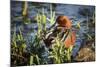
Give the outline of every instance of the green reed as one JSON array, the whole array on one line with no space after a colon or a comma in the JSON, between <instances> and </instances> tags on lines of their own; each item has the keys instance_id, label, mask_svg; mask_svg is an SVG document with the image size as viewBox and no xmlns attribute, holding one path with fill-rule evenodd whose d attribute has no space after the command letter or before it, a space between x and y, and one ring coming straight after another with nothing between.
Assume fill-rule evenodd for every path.
<instances>
[{"instance_id":1,"label":"green reed","mask_svg":"<svg viewBox=\"0 0 100 67\"><path fill-rule=\"evenodd\" d=\"M34 55L34 54L30 56L30 63L28 64L33 65L39 65L40 63L40 57L39 59L38 55Z\"/></svg>"},{"instance_id":2,"label":"green reed","mask_svg":"<svg viewBox=\"0 0 100 67\"><path fill-rule=\"evenodd\" d=\"M26 1L24 1L22 7L23 8L22 11L22 16L24 17L22 17L24 24L28 24L32 22L31 21L29 17L28 19L28 2Z\"/></svg>"},{"instance_id":3,"label":"green reed","mask_svg":"<svg viewBox=\"0 0 100 67\"><path fill-rule=\"evenodd\" d=\"M47 23L46 19L46 15L44 13L44 8L42 8L42 14L38 11L37 15L36 16L37 23L38 27L38 34L40 37L41 32L45 32L46 30L46 21Z\"/></svg>"},{"instance_id":4,"label":"green reed","mask_svg":"<svg viewBox=\"0 0 100 67\"><path fill-rule=\"evenodd\" d=\"M52 6L52 4L50 4L50 12L47 13L51 15L49 15L50 18L47 17L48 22L49 20L50 25L53 25L54 24L56 19L54 18L56 18L55 11L53 11Z\"/></svg>"},{"instance_id":5,"label":"green reed","mask_svg":"<svg viewBox=\"0 0 100 67\"><path fill-rule=\"evenodd\" d=\"M11 57L13 61L13 64L18 65L16 64L21 64L22 62L22 60L26 60L26 59L23 55L25 52L26 48L26 44L24 39L20 28L19 29L19 34L16 34L16 28L12 37L11 44ZM15 57L17 58L14 58Z\"/></svg>"},{"instance_id":6,"label":"green reed","mask_svg":"<svg viewBox=\"0 0 100 67\"><path fill-rule=\"evenodd\" d=\"M71 51L73 51L69 48L67 48L65 47L63 41L62 43L59 37L58 37L54 40L56 41L54 45L53 43L52 50L50 53L50 54L49 58L53 59L53 63L58 64L68 62L72 61L71 60Z\"/></svg>"}]
</instances>

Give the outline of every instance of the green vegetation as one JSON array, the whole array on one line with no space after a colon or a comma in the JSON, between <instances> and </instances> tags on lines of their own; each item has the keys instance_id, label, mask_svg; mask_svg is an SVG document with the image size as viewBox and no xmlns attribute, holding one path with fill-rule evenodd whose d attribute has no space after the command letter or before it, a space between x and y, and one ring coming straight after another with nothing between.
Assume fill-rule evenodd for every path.
<instances>
[{"instance_id":1,"label":"green vegetation","mask_svg":"<svg viewBox=\"0 0 100 67\"><path fill-rule=\"evenodd\" d=\"M35 19L37 23L36 23L38 27L37 32L32 31L34 32L32 33L35 33L35 36L29 41L26 40L23 34L24 34L23 29L19 27L18 30L19 32L16 31L16 25L15 23L14 27L15 25L14 30L11 34L11 65L13 66L28 65L36 65L45 64L49 64L54 63L52 64L68 63L73 61L72 56L71 58L72 54L72 51L73 47L66 48L63 42L61 41L59 36L58 35L55 39L54 37L55 43L52 44L51 50L48 49L50 48L45 47L47 50L47 55L48 53L47 59L49 60L45 60L43 56L42 58L42 50L43 50L45 49L41 47L44 46L45 46L43 39L44 37L45 39L46 33L50 32L52 30L48 31L48 30L46 26L48 21L51 26L55 23L56 18L55 20L56 15L55 17L55 11L52 10L52 4L50 4L50 11L49 15L50 13L49 18L45 13L44 8L38 9L36 10L38 11L35 17ZM24 21L22 23L27 25L31 23L32 23L30 19L28 17L28 6L27 2L25 2L23 3L22 18L20 18ZM84 34L84 37L87 37L84 39L89 40L94 40L95 38L95 36L90 34L90 33L88 34ZM78 29L79 31L81 28L81 23L79 22L76 26ZM94 19L95 21L94 17L95 17L93 13L93 21ZM14 20L19 20L17 19L21 17L16 17L18 18ZM94 20L93 23L91 24L95 24L95 23ZM92 26L93 28L96 26ZM90 27L89 29L91 29ZM88 25L89 27L89 24Z\"/></svg>"}]
</instances>

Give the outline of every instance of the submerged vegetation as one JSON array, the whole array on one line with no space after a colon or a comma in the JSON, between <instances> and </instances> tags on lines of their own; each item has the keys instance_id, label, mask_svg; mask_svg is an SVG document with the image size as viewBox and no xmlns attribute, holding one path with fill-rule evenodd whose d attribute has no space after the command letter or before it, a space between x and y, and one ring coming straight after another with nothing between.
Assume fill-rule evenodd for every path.
<instances>
[{"instance_id":1,"label":"submerged vegetation","mask_svg":"<svg viewBox=\"0 0 100 67\"><path fill-rule=\"evenodd\" d=\"M94 61L95 59L95 28L95 20L94 11L92 16L89 21L89 17L88 16L88 20L82 22L87 23L88 21L88 29L87 33L83 33L83 35L84 39L82 39L83 41L79 44L84 44L79 48L78 44L79 43L74 43L74 45L70 47L66 47L63 41L61 41L61 39L59 35L59 33L57 33L57 37L53 38L55 42L50 45L50 47L47 47L46 43L44 41L47 37L48 33L52 32L54 28L51 27L54 26L54 25L56 21L56 11L53 10L53 8L52 4L49 4L49 7L50 11L48 12L49 16L45 13L45 8L43 7L37 9L36 8L37 12L34 18L30 19L28 16L29 4L28 2L23 2L22 12L22 16L17 16L17 18L18 19L15 19L16 17L12 18L11 19L11 51L11 65L14 66L32 65L49 64L58 64L63 63L76 62L81 61L79 62L88 61ZM37 25L37 28L36 28L26 31L28 33L24 33L26 28L24 26L27 26L32 23L36 25ZM77 22L77 24L73 26L75 30L76 28L78 32L82 27L82 26L81 22ZM74 49L78 49L77 54L76 56L73 56ZM21 22L20 24L19 22L19 27L16 26L18 25L16 21L17 20L21 20ZM32 34L30 32L34 33L30 39L29 38L28 34ZM77 38L80 37L77 33L76 35L77 39L76 41L81 38ZM84 13L83 9L80 13ZM34 23L31 21L34 19ZM49 23L50 27L47 26ZM23 27L21 27L21 24L22 24ZM93 31L94 33L92 33ZM48 43L50 43L49 41ZM92 29L94 30L91 30Z\"/></svg>"}]
</instances>

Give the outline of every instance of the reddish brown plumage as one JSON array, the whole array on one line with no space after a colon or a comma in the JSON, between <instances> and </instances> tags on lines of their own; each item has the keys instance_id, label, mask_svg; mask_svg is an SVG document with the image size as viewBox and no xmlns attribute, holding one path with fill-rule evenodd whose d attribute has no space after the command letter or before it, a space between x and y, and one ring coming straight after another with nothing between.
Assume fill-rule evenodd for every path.
<instances>
[{"instance_id":1,"label":"reddish brown plumage","mask_svg":"<svg viewBox=\"0 0 100 67\"><path fill-rule=\"evenodd\" d=\"M67 29L71 29L72 24L71 23L71 22L67 16L60 16L56 19L56 23L57 22L59 26L63 27L67 27Z\"/></svg>"},{"instance_id":2,"label":"reddish brown plumage","mask_svg":"<svg viewBox=\"0 0 100 67\"><path fill-rule=\"evenodd\" d=\"M70 48L69 47L74 45L76 40L76 36L75 32L71 32L68 36L68 38L66 38L66 40L64 42L66 48Z\"/></svg>"},{"instance_id":3,"label":"reddish brown plumage","mask_svg":"<svg viewBox=\"0 0 100 67\"><path fill-rule=\"evenodd\" d=\"M67 29L71 29L72 25L71 20L66 16L59 16L56 20L58 24L58 26L63 27L61 28L66 27ZM64 43L66 48L70 48L69 47L74 45L76 40L76 36L75 32L71 32L70 30L70 33L69 33L67 38L65 39Z\"/></svg>"}]
</instances>

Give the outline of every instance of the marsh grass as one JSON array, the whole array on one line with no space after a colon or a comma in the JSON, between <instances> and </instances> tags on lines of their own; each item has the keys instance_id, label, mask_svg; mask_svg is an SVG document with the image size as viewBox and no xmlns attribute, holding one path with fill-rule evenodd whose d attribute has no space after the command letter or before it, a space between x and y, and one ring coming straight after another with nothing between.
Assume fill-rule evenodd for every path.
<instances>
[{"instance_id":1,"label":"marsh grass","mask_svg":"<svg viewBox=\"0 0 100 67\"><path fill-rule=\"evenodd\" d=\"M27 44L22 31L20 27L19 29L19 33L16 33L16 27L14 30L11 41L11 65L36 65L45 64L49 64L49 63L47 60L44 64L42 57L41 59L41 52L39 50L43 45L43 38L45 38L46 34L44 34L48 32L48 31L46 27L47 21L48 20L51 26L52 25L55 23L55 17L56 19L55 13L56 12L52 10L52 5L50 5L50 18L47 17L44 11L44 8L41 8L41 13L38 9L38 13L36 15L36 19L38 27L38 29L36 33L35 33L36 35L34 37L34 41L32 38L28 45L30 46L27 49ZM53 50L49 51L48 49L49 54L48 57L48 59L52 60L50 62L54 64L67 63L72 61L71 55L72 57L72 51L73 47L67 48L65 46L63 42L61 41L59 36L58 35L55 39L55 43L53 43L51 49ZM28 19L27 14L28 9L27 11L28 6L26 1L24 4L23 13L22 12L23 16L23 20L25 24L27 24L31 23L30 19ZM88 39L92 39L91 35L87 34ZM78 27L80 28L80 26L78 23ZM30 50L27 50L28 49Z\"/></svg>"},{"instance_id":2,"label":"marsh grass","mask_svg":"<svg viewBox=\"0 0 100 67\"><path fill-rule=\"evenodd\" d=\"M55 37L55 41L57 41L53 44L52 49L52 51L50 51L50 55L49 58L53 59L53 63L57 64L64 63L71 62L71 56L72 48L66 48L64 44L60 39L58 36L56 39Z\"/></svg>"}]
</instances>

